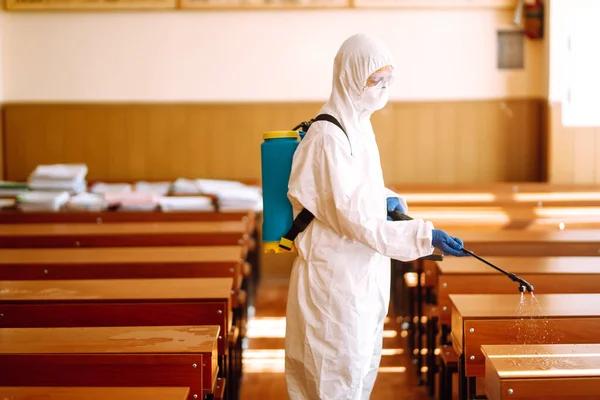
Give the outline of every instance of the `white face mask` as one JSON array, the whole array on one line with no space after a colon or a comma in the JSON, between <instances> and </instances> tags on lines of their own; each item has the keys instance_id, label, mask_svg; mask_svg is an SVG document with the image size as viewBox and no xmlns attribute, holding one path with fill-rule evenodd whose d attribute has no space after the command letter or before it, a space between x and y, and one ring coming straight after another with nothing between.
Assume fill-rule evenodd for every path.
<instances>
[{"instance_id":1,"label":"white face mask","mask_svg":"<svg viewBox=\"0 0 600 400\"><path fill-rule=\"evenodd\" d=\"M361 104L367 111L374 112L384 108L388 101L388 92L387 87L376 86L374 87L369 87L365 88L361 98Z\"/></svg>"}]
</instances>

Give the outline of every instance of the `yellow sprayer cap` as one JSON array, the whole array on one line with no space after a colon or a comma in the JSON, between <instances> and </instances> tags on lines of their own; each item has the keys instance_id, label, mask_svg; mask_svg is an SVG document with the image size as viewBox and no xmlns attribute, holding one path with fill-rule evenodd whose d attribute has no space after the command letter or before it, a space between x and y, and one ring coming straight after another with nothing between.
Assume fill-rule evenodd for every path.
<instances>
[{"instance_id":1,"label":"yellow sprayer cap","mask_svg":"<svg viewBox=\"0 0 600 400\"><path fill-rule=\"evenodd\" d=\"M266 132L262 135L264 140L270 139L285 138L294 138L298 139L299 135L298 131L272 131L270 132Z\"/></svg>"}]
</instances>

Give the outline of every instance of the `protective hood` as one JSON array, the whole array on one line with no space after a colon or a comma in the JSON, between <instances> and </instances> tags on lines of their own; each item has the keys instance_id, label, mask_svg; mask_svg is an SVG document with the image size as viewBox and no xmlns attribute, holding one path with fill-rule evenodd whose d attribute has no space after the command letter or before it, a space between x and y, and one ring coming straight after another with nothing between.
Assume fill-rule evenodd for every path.
<instances>
[{"instance_id":1,"label":"protective hood","mask_svg":"<svg viewBox=\"0 0 600 400\"><path fill-rule=\"evenodd\" d=\"M332 93L327 103L326 103L320 112L332 114L345 124L349 131L364 129L364 124L369 122L372 112L361 105L361 99L366 82L370 75L381 68L388 65L394 67L393 57L388 49L382 41L374 37L364 34L357 34L347 39L341 46L335 58L334 63Z\"/></svg>"}]
</instances>

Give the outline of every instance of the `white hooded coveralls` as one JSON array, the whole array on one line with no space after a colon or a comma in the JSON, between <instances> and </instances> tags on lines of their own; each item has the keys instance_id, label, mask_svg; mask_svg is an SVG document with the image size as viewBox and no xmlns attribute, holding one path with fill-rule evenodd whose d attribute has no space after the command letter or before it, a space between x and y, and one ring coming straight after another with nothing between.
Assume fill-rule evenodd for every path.
<instances>
[{"instance_id":1,"label":"white hooded coveralls","mask_svg":"<svg viewBox=\"0 0 600 400\"><path fill-rule=\"evenodd\" d=\"M291 274L286 316L285 367L288 395L291 400L368 400L376 378L381 356L383 326L390 299L390 258L409 261L432 254L432 224L419 219L399 222L387 221L387 198L399 196L385 188L378 149L370 120L371 111L362 106L361 97L368 77L383 66L394 65L390 54L382 42L363 34L353 36L344 42L335 58L332 95L321 111L337 118L345 129L350 139L334 124L324 121L315 122L297 149L294 156L288 194L296 217L303 207L312 212L315 217L306 230L297 237L295 242L298 252Z\"/></svg>"}]
</instances>

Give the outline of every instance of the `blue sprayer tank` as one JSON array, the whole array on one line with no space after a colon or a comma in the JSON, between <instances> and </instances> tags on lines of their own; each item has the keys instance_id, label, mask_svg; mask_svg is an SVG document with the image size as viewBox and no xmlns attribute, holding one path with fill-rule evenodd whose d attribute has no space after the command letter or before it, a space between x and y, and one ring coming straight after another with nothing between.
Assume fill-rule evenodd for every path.
<instances>
[{"instance_id":1,"label":"blue sprayer tank","mask_svg":"<svg viewBox=\"0 0 600 400\"><path fill-rule=\"evenodd\" d=\"M276 131L264 133L261 148L262 183L263 203L263 229L262 236L264 252L282 252L279 247L279 242L292 226L293 218L293 211L292 206L287 196L289 179L291 171L293 156L304 133L296 131Z\"/></svg>"}]
</instances>

